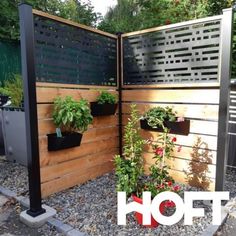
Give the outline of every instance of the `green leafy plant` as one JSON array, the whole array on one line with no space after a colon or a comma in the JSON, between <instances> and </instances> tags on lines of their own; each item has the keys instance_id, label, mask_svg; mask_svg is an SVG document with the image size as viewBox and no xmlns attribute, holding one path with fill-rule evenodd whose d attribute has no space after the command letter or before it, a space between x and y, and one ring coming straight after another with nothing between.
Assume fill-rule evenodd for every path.
<instances>
[{"instance_id":1,"label":"green leafy plant","mask_svg":"<svg viewBox=\"0 0 236 236\"><path fill-rule=\"evenodd\" d=\"M143 159L142 155L145 142L141 137L139 133L140 130L138 126L139 118L138 112L134 103L131 107L131 116L128 121L127 125L125 126L124 143L123 156L117 155L115 157L115 164L116 170L115 170L117 181L116 187L117 191L125 191L129 197L132 193L136 193L138 189L139 179L143 172Z\"/></svg>"},{"instance_id":2,"label":"green leafy plant","mask_svg":"<svg viewBox=\"0 0 236 236\"><path fill-rule=\"evenodd\" d=\"M172 108L168 107L162 108L164 107L156 107L152 108L144 114L143 119L146 119L149 126L150 126L153 128L164 127L164 121L176 121L176 112L174 112Z\"/></svg>"},{"instance_id":3,"label":"green leafy plant","mask_svg":"<svg viewBox=\"0 0 236 236\"><path fill-rule=\"evenodd\" d=\"M78 132L82 133L87 130L89 124L93 123L92 122L93 117L92 117L88 103L88 101L84 99L78 100L80 101L75 101L72 97L68 96L64 98L58 97L54 100L53 117L54 124L65 132Z\"/></svg>"},{"instance_id":4,"label":"green leafy plant","mask_svg":"<svg viewBox=\"0 0 236 236\"><path fill-rule=\"evenodd\" d=\"M0 88L0 94L9 96L11 100L11 105L15 107L20 107L23 99L23 82L20 74L15 74L14 73L13 78L6 80L4 84L4 87Z\"/></svg>"},{"instance_id":5,"label":"green leafy plant","mask_svg":"<svg viewBox=\"0 0 236 236\"><path fill-rule=\"evenodd\" d=\"M155 140L143 140L140 135L137 125L140 119L135 105L131 105L131 117L125 127L123 157L116 155L115 158L115 162L117 182L117 191L125 191L128 197L133 194L138 197L142 197L142 191L150 191L153 198L159 193L165 191L169 191L180 192L180 186L175 184L173 179L168 172L169 167L166 161L171 158L175 147L174 143L177 141L176 137L169 136L169 130L161 123L157 123L163 125L163 133L158 133ZM150 173L149 177L144 175L143 164L143 155L144 144L150 145L154 155L153 158L155 160L149 169ZM155 116L156 120L166 120L166 117L173 120L175 117L171 109L167 108L162 110L159 113L161 117ZM180 146L177 151L181 150Z\"/></svg>"},{"instance_id":6,"label":"green leafy plant","mask_svg":"<svg viewBox=\"0 0 236 236\"><path fill-rule=\"evenodd\" d=\"M117 102L117 97L114 95L106 91L101 91L100 95L98 96L96 101L97 101L98 104L116 104Z\"/></svg>"},{"instance_id":7,"label":"green leafy plant","mask_svg":"<svg viewBox=\"0 0 236 236\"><path fill-rule=\"evenodd\" d=\"M174 179L169 175L169 170L168 172L169 167L166 163L167 160L170 159L174 150L174 144L177 140L176 137L170 137L167 128L164 128L164 132L157 135L157 137L155 141L151 140L148 140L148 144L151 145L154 154L153 159L156 161L149 167L150 175L148 181L143 186L142 192L143 191L150 191L152 196L153 197L154 197L159 193L165 191L172 191L176 192L180 191L180 187L174 183ZM178 151L182 150L179 147L177 151Z\"/></svg>"}]
</instances>

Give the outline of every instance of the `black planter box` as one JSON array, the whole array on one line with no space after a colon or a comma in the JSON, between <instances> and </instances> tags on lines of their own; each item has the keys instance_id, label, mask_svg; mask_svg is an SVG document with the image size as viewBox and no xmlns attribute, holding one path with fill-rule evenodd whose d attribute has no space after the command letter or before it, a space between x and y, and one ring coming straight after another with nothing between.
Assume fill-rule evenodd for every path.
<instances>
[{"instance_id":1,"label":"black planter box","mask_svg":"<svg viewBox=\"0 0 236 236\"><path fill-rule=\"evenodd\" d=\"M57 133L47 134L48 138L48 151L55 151L70 148L78 146L80 146L81 141L82 137L82 134L80 133L76 133L77 132L73 133L62 133L62 137L57 137Z\"/></svg>"},{"instance_id":2,"label":"black planter box","mask_svg":"<svg viewBox=\"0 0 236 236\"><path fill-rule=\"evenodd\" d=\"M164 122L165 127L167 127L169 129L171 134L186 135L190 134L189 133L190 127L190 120L186 120L177 122L179 121L172 122L168 121ZM161 128L153 128L150 126L148 124L146 119L141 119L140 122L141 128L146 130L159 132L163 132L163 129Z\"/></svg>"},{"instance_id":3,"label":"black planter box","mask_svg":"<svg viewBox=\"0 0 236 236\"><path fill-rule=\"evenodd\" d=\"M97 116L101 116L114 115L116 111L117 107L117 104L99 104L96 102L91 102L91 112L92 116L96 117Z\"/></svg>"}]
</instances>

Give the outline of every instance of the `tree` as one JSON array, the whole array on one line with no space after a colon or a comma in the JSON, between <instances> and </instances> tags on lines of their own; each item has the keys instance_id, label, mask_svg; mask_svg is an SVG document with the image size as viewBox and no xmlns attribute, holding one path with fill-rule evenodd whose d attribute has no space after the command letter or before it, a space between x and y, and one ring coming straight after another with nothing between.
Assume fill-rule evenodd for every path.
<instances>
[{"instance_id":1,"label":"tree","mask_svg":"<svg viewBox=\"0 0 236 236\"><path fill-rule=\"evenodd\" d=\"M117 6L113 7L109 8L109 9L99 26L100 29L111 33L122 32L126 32L133 31L139 28L140 21L139 23L138 18L139 7L136 1L134 0L118 0Z\"/></svg>"},{"instance_id":2,"label":"tree","mask_svg":"<svg viewBox=\"0 0 236 236\"><path fill-rule=\"evenodd\" d=\"M162 25L195 19L213 15L220 14L224 8L230 7L233 1L231 0L217 0L219 1L211 0L157 0L118 0L118 4L114 7L109 9L99 27L103 30L114 33L120 31L125 32L137 30L154 27Z\"/></svg>"},{"instance_id":3,"label":"tree","mask_svg":"<svg viewBox=\"0 0 236 236\"><path fill-rule=\"evenodd\" d=\"M95 26L100 16L99 14L95 13L90 1L84 3L80 0L64 0L66 1L58 0L26 0L25 2L30 4L33 8L55 15L75 21L84 24L91 26ZM1 14L0 15L0 38L16 40L20 39L19 38L19 24L18 9L18 5L22 0L1 0L0 3Z\"/></svg>"}]
</instances>

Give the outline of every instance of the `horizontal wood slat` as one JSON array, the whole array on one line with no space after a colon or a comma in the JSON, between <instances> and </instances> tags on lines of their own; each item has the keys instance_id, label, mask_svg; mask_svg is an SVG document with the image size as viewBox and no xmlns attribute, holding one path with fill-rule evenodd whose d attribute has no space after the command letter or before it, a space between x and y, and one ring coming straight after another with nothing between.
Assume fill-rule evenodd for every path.
<instances>
[{"instance_id":1,"label":"horizontal wood slat","mask_svg":"<svg viewBox=\"0 0 236 236\"><path fill-rule=\"evenodd\" d=\"M103 164L109 161L113 161L113 159L114 155L118 153L118 149L116 148L114 149L110 149L108 153L107 151L97 154L98 153L86 156L69 161L61 163L56 165L48 166L41 168L41 182L43 183L57 178L70 173L72 172L76 172L80 173L82 171L95 166Z\"/></svg>"},{"instance_id":2,"label":"horizontal wood slat","mask_svg":"<svg viewBox=\"0 0 236 236\"><path fill-rule=\"evenodd\" d=\"M107 126L113 125L117 125L118 123L118 116L116 115L111 115L107 116L93 117L93 121L91 125L90 124L90 128L95 128ZM51 104L39 104L37 105L38 119L41 120L47 120L52 119L52 113L53 105Z\"/></svg>"},{"instance_id":3,"label":"horizontal wood slat","mask_svg":"<svg viewBox=\"0 0 236 236\"><path fill-rule=\"evenodd\" d=\"M52 120L39 120L38 123L39 130L39 134L40 136L49 134L50 133L55 133L56 127L53 122ZM112 125L110 124L106 126L103 122L98 119L95 119L95 123L92 124L94 125L90 125L88 131L86 131L85 130L84 135L88 135L85 133L89 132L93 132L91 131L92 129L95 133L96 128L98 133L102 132L101 129L106 130L107 127L109 129L113 128L109 126L115 126L113 127L114 129L116 125L115 123ZM110 119L108 118L107 118L108 120ZM106 119L105 120L106 122Z\"/></svg>"},{"instance_id":4,"label":"horizontal wood slat","mask_svg":"<svg viewBox=\"0 0 236 236\"><path fill-rule=\"evenodd\" d=\"M65 97L66 96L70 96L77 100L82 98L86 99L90 102L94 102L99 94L99 90L89 90L83 89L85 90L80 89L60 88L38 87L37 90L37 103L52 103L57 96ZM117 91L113 90L108 90L113 94L117 94Z\"/></svg>"},{"instance_id":5,"label":"horizontal wood slat","mask_svg":"<svg viewBox=\"0 0 236 236\"><path fill-rule=\"evenodd\" d=\"M194 151L192 147L180 147L179 145L175 145L174 148L172 155L173 157L178 158L184 159L187 160L192 160L192 156L194 153ZM148 153L144 153L144 159L148 154L149 158L152 158L154 155L154 151L153 151L151 146L149 145L145 145L144 151ZM217 155L216 151L213 151L209 150L209 156L207 156L211 158L211 161L207 163L212 164L216 164L216 155ZM198 149L199 151L197 152L201 153L207 149ZM180 148L180 151L177 150Z\"/></svg>"},{"instance_id":6,"label":"horizontal wood slat","mask_svg":"<svg viewBox=\"0 0 236 236\"><path fill-rule=\"evenodd\" d=\"M114 127L118 125L118 116L105 116L101 118L94 118L92 124L89 125L88 130L95 129L104 128L108 128L112 126ZM55 133L55 131L56 127L51 119L47 119L49 120L38 120L39 134L40 135L45 135L51 133Z\"/></svg>"},{"instance_id":7,"label":"horizontal wood slat","mask_svg":"<svg viewBox=\"0 0 236 236\"><path fill-rule=\"evenodd\" d=\"M199 136L201 139L202 142L206 142L208 144L208 148L211 150L216 150L216 146L217 137L205 135L191 134L187 135L189 136L175 135L169 135L172 137L176 137L177 139L176 144L185 146L192 147L196 142ZM157 132L153 132L142 130L141 129L141 134L143 138L147 139L151 139L155 140L155 137L156 139L158 133Z\"/></svg>"},{"instance_id":8,"label":"horizontal wood slat","mask_svg":"<svg viewBox=\"0 0 236 236\"><path fill-rule=\"evenodd\" d=\"M172 158L170 159L166 159L166 163L171 169L185 172L189 173L189 163L192 161L178 158ZM215 177L216 166L211 164L200 162L194 162L192 163L196 163L196 169L208 168L209 172L206 173L208 177L212 178L216 178ZM145 153L144 156L144 163L148 165L156 164L155 163L155 159L151 158L153 157L153 155L149 153Z\"/></svg>"},{"instance_id":9,"label":"horizontal wood slat","mask_svg":"<svg viewBox=\"0 0 236 236\"><path fill-rule=\"evenodd\" d=\"M111 139L111 138L100 140L94 142L88 143L84 143L77 147L72 148L55 152L49 152L47 151L47 147L48 146L44 145L45 149L41 149L40 156L40 166L43 167L58 164L62 162L66 162L74 159L93 154L98 154L105 151L109 152L109 150L116 148L118 148L118 137L115 137ZM56 159L55 157L56 154Z\"/></svg>"},{"instance_id":10,"label":"horizontal wood slat","mask_svg":"<svg viewBox=\"0 0 236 236\"><path fill-rule=\"evenodd\" d=\"M115 89L118 87L116 86L107 86L91 85L87 85L71 84L65 84L57 83L41 82L36 82L36 86L39 87L52 87L59 88L57 87L66 88L77 88L84 89L82 88L98 89Z\"/></svg>"},{"instance_id":11,"label":"horizontal wood slat","mask_svg":"<svg viewBox=\"0 0 236 236\"><path fill-rule=\"evenodd\" d=\"M206 88L206 84L205 82L201 83L187 83L175 84L177 83L169 84L157 84L135 85L123 85L122 88L126 89L130 89L130 88L134 89L141 88L141 89L146 88L150 89L151 88L185 88L195 88L193 87L200 88L198 87ZM210 88L219 88L220 84L219 82L214 82L216 83L210 82L212 83L208 83L207 86Z\"/></svg>"},{"instance_id":12,"label":"horizontal wood slat","mask_svg":"<svg viewBox=\"0 0 236 236\"><path fill-rule=\"evenodd\" d=\"M79 171L72 172L66 175L60 177L49 182L46 182L41 185L42 193L42 197L44 198L52 194L66 189L85 182L87 181L95 178L109 172L113 170L114 166L112 162L108 160L108 162L86 169Z\"/></svg>"},{"instance_id":13,"label":"horizontal wood slat","mask_svg":"<svg viewBox=\"0 0 236 236\"><path fill-rule=\"evenodd\" d=\"M173 108L173 110L177 112L177 116L184 117L199 119L203 119L218 120L218 114L219 106L217 105L199 105L193 104L195 105L181 104L159 104L141 103L137 103L137 108L141 114L145 113L145 112L154 107L158 106L162 107L166 107L168 106ZM122 106L122 112L125 113L130 113L130 103L123 103Z\"/></svg>"},{"instance_id":14,"label":"horizontal wood slat","mask_svg":"<svg viewBox=\"0 0 236 236\"><path fill-rule=\"evenodd\" d=\"M123 93L123 101L142 102L161 102L170 103L168 102L177 103L181 103L212 104L219 104L219 90L217 89L195 89L181 90L183 89L176 90L172 90L168 89L164 90L145 90L139 89L141 90L124 90Z\"/></svg>"}]
</instances>

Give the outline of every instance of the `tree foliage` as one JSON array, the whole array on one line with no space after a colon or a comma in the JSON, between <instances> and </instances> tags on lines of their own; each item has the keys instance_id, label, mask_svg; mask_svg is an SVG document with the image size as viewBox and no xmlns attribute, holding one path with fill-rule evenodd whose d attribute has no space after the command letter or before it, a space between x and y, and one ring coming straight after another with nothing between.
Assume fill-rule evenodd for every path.
<instances>
[{"instance_id":1,"label":"tree foliage","mask_svg":"<svg viewBox=\"0 0 236 236\"><path fill-rule=\"evenodd\" d=\"M33 8L55 15L65 18L87 25L91 26L95 26L97 22L100 17L100 14L94 12L94 9L90 1L84 3L80 0L64 0L66 1L58 0L25 0L26 3L30 4ZM22 0L1 0L0 3L1 14L0 15L0 38L16 40L19 39L19 22L18 9L18 5Z\"/></svg>"},{"instance_id":2,"label":"tree foliage","mask_svg":"<svg viewBox=\"0 0 236 236\"><path fill-rule=\"evenodd\" d=\"M109 9L103 20L100 25L100 29L113 33L118 32L126 32L148 28L173 23L214 15L221 14L222 10L227 7L230 7L233 1L231 0L217 0L219 1L211 0L157 0L118 0L118 4L114 7Z\"/></svg>"}]
</instances>

